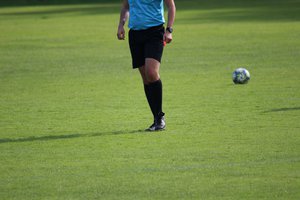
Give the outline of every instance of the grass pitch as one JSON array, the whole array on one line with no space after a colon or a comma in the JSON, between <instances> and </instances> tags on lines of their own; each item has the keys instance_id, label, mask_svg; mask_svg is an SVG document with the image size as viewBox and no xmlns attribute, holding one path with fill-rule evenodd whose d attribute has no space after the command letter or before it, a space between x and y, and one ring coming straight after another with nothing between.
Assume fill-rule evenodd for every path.
<instances>
[{"instance_id":1,"label":"grass pitch","mask_svg":"<svg viewBox=\"0 0 300 200\"><path fill-rule=\"evenodd\" d=\"M1 199L292 199L300 199L300 127L299 123L300 111L300 0L227 1L214 0L210 1L177 1L177 16L174 28L174 41L165 48L161 70L161 76L164 86L164 109L166 113L167 131L155 133L146 133L141 131L151 124L152 120L138 72L132 69L127 41L117 41L116 34L120 3L111 3L10 7L0 7L0 14L0 193ZM251 72L251 79L248 85L234 85L231 80L232 70L242 66Z\"/></svg>"}]
</instances>

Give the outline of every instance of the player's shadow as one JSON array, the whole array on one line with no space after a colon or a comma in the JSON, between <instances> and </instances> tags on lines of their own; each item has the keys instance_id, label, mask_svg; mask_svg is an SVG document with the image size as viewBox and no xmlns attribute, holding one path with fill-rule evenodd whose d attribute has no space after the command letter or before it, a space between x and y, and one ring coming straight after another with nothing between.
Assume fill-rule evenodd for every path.
<instances>
[{"instance_id":1,"label":"player's shadow","mask_svg":"<svg viewBox=\"0 0 300 200\"><path fill-rule=\"evenodd\" d=\"M133 134L144 133L147 131L143 130L137 130L127 131L123 131L119 130L121 131L112 131L92 133L83 134L77 133L73 134L61 135L55 135L39 136L35 136L20 138L16 138L12 139L8 138L0 138L0 144L5 143L10 143L25 142L42 141L59 140L66 139L70 139L84 137L95 137L109 135L114 135L129 134Z\"/></svg>"},{"instance_id":2,"label":"player's shadow","mask_svg":"<svg viewBox=\"0 0 300 200\"><path fill-rule=\"evenodd\" d=\"M265 111L263 111L263 113L267 113L278 112L282 112L291 111L300 110L300 107L292 107L288 108L281 108L273 109Z\"/></svg>"}]
</instances>

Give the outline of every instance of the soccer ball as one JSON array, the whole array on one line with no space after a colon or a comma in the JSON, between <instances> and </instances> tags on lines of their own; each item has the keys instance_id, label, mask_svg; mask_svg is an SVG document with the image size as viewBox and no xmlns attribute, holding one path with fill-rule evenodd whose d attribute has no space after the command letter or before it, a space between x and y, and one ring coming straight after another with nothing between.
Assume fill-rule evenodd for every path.
<instances>
[{"instance_id":1,"label":"soccer ball","mask_svg":"<svg viewBox=\"0 0 300 200\"><path fill-rule=\"evenodd\" d=\"M248 70L244 68L239 68L235 70L232 75L232 79L235 84L246 84L250 79L250 74Z\"/></svg>"}]
</instances>

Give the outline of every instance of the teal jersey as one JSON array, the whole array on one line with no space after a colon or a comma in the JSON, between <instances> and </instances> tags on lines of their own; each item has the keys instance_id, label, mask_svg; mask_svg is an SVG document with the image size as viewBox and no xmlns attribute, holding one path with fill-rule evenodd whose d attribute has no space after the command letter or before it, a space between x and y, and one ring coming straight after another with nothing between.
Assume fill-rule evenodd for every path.
<instances>
[{"instance_id":1,"label":"teal jersey","mask_svg":"<svg viewBox=\"0 0 300 200\"><path fill-rule=\"evenodd\" d=\"M148 28L160 25L165 23L164 14L163 0L128 0L129 6L129 22L128 26L130 29L137 30L144 30Z\"/></svg>"}]
</instances>

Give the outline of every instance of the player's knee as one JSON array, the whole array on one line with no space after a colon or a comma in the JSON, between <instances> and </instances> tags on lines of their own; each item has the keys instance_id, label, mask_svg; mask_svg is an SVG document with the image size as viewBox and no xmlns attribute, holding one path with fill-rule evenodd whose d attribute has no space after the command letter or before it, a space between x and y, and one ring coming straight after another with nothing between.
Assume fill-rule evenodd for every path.
<instances>
[{"instance_id":1,"label":"player's knee","mask_svg":"<svg viewBox=\"0 0 300 200\"><path fill-rule=\"evenodd\" d=\"M158 72L154 71L148 71L147 76L146 77L148 82L154 82L158 80L159 80L160 77Z\"/></svg>"}]
</instances>

